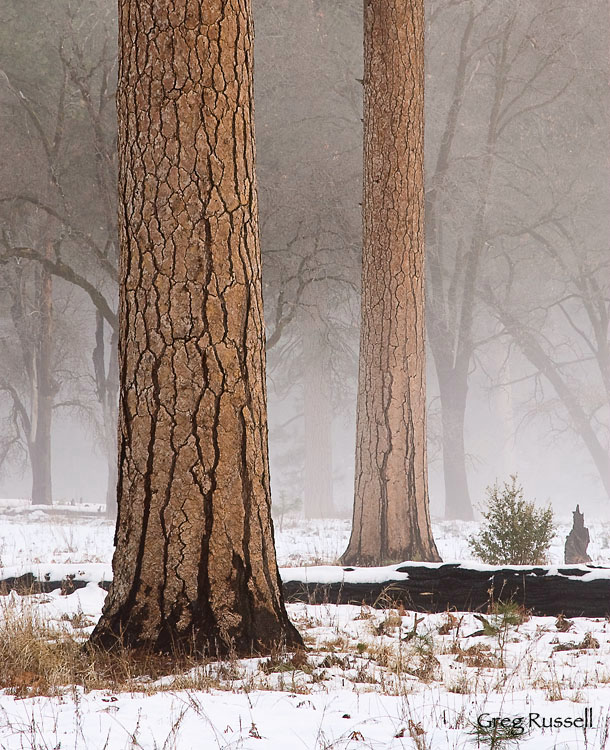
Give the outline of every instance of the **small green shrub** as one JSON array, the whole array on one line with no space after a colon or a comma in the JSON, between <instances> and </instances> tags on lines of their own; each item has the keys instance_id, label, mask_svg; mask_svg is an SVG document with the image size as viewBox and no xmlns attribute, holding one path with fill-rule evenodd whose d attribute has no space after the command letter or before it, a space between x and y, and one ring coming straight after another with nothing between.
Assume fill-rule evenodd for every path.
<instances>
[{"instance_id":1,"label":"small green shrub","mask_svg":"<svg viewBox=\"0 0 610 750\"><path fill-rule=\"evenodd\" d=\"M545 563L550 543L555 534L552 508L538 508L533 502L524 500L523 489L519 484L516 476L511 476L511 481L500 488L497 483L492 487L487 488L488 505L487 510L483 515L484 522L479 533L470 537L468 541L471 551L482 561L489 564L538 565Z\"/></svg>"}]
</instances>

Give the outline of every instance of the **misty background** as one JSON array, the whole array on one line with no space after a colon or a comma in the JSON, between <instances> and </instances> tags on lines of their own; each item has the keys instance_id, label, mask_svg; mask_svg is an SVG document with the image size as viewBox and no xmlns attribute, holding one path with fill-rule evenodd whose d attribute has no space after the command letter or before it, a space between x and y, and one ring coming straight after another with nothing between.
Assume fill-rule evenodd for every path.
<instances>
[{"instance_id":1,"label":"misty background","mask_svg":"<svg viewBox=\"0 0 610 750\"><path fill-rule=\"evenodd\" d=\"M579 505L591 518L610 518L610 145L609 141L610 13L606 2L562 4L554 0L427 0L426 144L428 411L430 497L433 516L465 517L484 500L484 487L517 472L527 497L550 502L560 515ZM103 503L113 494L115 475L117 257L115 132L116 10L100 0L0 2L0 497L31 497L33 465L44 463L43 413L50 413L52 499ZM267 339L269 426L273 502L277 510L313 517L350 516L352 508L359 313L362 157L362 3L344 0L254 0L257 163Z\"/></svg>"}]
</instances>

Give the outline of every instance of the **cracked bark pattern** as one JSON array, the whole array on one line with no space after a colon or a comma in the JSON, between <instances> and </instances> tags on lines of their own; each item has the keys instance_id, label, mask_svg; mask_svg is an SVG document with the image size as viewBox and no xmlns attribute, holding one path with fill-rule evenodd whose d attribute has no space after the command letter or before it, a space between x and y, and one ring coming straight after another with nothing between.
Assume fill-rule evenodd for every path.
<instances>
[{"instance_id":1,"label":"cracked bark pattern","mask_svg":"<svg viewBox=\"0 0 610 750\"><path fill-rule=\"evenodd\" d=\"M347 564L383 564L408 560L440 560L431 532L428 507L425 414L423 137L424 35L423 0L364 0L364 160L362 306L357 424L355 498L352 534L342 561Z\"/></svg>"},{"instance_id":2,"label":"cracked bark pattern","mask_svg":"<svg viewBox=\"0 0 610 750\"><path fill-rule=\"evenodd\" d=\"M118 636L129 646L169 650L180 647L210 652L260 653L280 642L301 643L286 615L276 561L271 517L267 441L264 335L255 179L252 86L252 24L249 0L119 0L119 178L121 246L119 363L120 377L118 512L113 583L93 639L110 646Z\"/></svg>"}]
</instances>

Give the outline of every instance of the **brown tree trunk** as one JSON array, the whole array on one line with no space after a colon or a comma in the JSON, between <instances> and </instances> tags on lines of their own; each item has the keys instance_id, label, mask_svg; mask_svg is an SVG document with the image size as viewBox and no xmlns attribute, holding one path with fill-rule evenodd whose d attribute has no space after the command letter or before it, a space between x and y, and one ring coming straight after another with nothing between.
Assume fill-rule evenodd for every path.
<instances>
[{"instance_id":1,"label":"brown tree trunk","mask_svg":"<svg viewBox=\"0 0 610 750\"><path fill-rule=\"evenodd\" d=\"M352 535L342 561L347 564L382 564L406 560L440 560L430 529L428 504L425 411L423 179L423 29L423 0L366 0L364 11L364 164L362 301L357 426L355 496Z\"/></svg>"},{"instance_id":2,"label":"brown tree trunk","mask_svg":"<svg viewBox=\"0 0 610 750\"><path fill-rule=\"evenodd\" d=\"M29 450L32 476L32 505L52 505L51 440L53 406L56 390L52 376L52 303L53 287L52 276L45 268L37 269L39 297L38 317L39 321L34 349L31 408L32 412L30 442ZM52 246L48 242L47 256L50 252Z\"/></svg>"},{"instance_id":3,"label":"brown tree trunk","mask_svg":"<svg viewBox=\"0 0 610 750\"><path fill-rule=\"evenodd\" d=\"M250 0L120 0L120 64L118 93L121 256L119 368L120 374L118 512L113 583L92 640L110 646L118 637L129 646L145 646L163 651L179 648L245 654L267 650L279 643L300 644L299 635L287 619L275 556L270 504L267 435L264 338L255 180L252 90L252 26Z\"/></svg>"}]
</instances>

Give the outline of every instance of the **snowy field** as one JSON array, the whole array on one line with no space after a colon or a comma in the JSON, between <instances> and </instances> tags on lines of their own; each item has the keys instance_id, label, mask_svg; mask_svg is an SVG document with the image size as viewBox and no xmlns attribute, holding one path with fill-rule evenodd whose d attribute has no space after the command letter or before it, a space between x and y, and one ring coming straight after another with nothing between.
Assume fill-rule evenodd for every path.
<instances>
[{"instance_id":1,"label":"snowy field","mask_svg":"<svg viewBox=\"0 0 610 750\"><path fill-rule=\"evenodd\" d=\"M12 510L2 513L0 508L0 569L12 566L27 566L33 563L110 563L112 558L114 523L101 518L71 518L66 515L48 516L41 509L30 512ZM351 525L349 520L329 519L308 521L290 518L284 520L281 529L275 524L276 547L279 566L287 567L335 563L347 546ZM434 537L441 556L445 562L474 560L466 539L479 528L478 522L447 521L434 521L433 526ZM591 540L588 550L594 564L610 566L610 521L589 523ZM550 548L549 563L563 564L563 546L571 525L571 519L559 519L557 533Z\"/></svg>"},{"instance_id":2,"label":"snowy field","mask_svg":"<svg viewBox=\"0 0 610 750\"><path fill-rule=\"evenodd\" d=\"M409 748L416 750L487 747L562 750L610 748L610 625L606 620L579 618L565 622L511 611L485 617L487 625L473 614L453 613L418 615L399 609L373 610L366 607L292 604L287 606L308 647L308 653L268 659L203 664L183 674L155 679L146 676L109 689L87 690L66 685L51 696L26 683L0 692L0 750L128 750L289 749L323 750ZM9 569L28 569L37 564L96 564L110 568L113 525L99 518L79 519L13 511L0 517L0 575ZM105 594L96 584L72 593L0 597L0 624L35 620L56 633L84 639L99 616ZM284 519L282 531L275 530L281 566L333 563L346 546L350 523L342 521L305 522ZM465 539L477 524L437 522L433 530L444 560L471 559ZM610 564L610 525L595 524L589 552L597 564ZM551 556L552 563L562 563L562 546L569 526L561 526ZM493 717L505 719L494 740Z\"/></svg>"}]
</instances>

